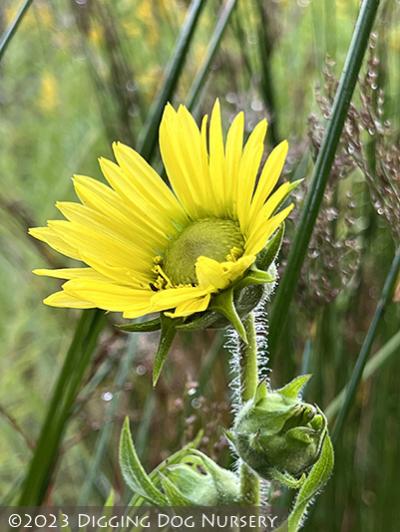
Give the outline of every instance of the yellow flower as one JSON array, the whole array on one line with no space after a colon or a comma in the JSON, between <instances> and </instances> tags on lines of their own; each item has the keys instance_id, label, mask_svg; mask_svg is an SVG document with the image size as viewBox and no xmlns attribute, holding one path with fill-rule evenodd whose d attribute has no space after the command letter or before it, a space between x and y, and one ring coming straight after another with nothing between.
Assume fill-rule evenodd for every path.
<instances>
[{"instance_id":1,"label":"yellow flower","mask_svg":"<svg viewBox=\"0 0 400 532\"><path fill-rule=\"evenodd\" d=\"M74 177L74 186L81 203L63 202L55 204L67 220L51 220L46 227L30 229L30 234L67 256L85 263L87 267L51 270L45 269L33 270L36 274L65 279L62 289L43 300L46 304L57 307L86 308L99 308L109 311L122 312L124 318L136 318L150 313L166 311L167 317L184 317L206 310L212 297L241 279L255 262L256 257L292 209L293 204L277 213L277 208L294 187L294 183L284 183L272 194L283 167L288 147L286 140L273 150L262 169L256 186L258 172L263 153L267 124L264 119L258 123L243 147L244 117L242 112L235 116L224 144L219 103L217 99L213 109L207 135L207 115L203 118L200 130L184 105L176 111L171 105L166 105L159 132L160 151L170 184L170 189L147 162L134 150L120 143L114 143L113 148L117 164L101 157L100 165L109 187L92 178L79 175Z\"/></svg>"},{"instance_id":2,"label":"yellow flower","mask_svg":"<svg viewBox=\"0 0 400 532\"><path fill-rule=\"evenodd\" d=\"M41 81L39 104L42 110L47 111L52 111L57 106L59 102L58 97L58 90L57 81L55 77L50 73L45 73Z\"/></svg>"}]
</instances>

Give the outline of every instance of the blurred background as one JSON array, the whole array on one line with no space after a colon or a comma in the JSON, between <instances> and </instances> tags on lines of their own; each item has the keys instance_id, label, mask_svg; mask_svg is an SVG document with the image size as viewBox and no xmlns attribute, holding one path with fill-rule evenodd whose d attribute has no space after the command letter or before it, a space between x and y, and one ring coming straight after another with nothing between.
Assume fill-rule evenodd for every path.
<instances>
[{"instance_id":1,"label":"blurred background","mask_svg":"<svg viewBox=\"0 0 400 532\"><path fill-rule=\"evenodd\" d=\"M55 383L80 312L43 306L41 300L57 288L57 281L31 275L32 268L66 266L67 260L26 235L28 228L58 217L54 201L74 199L71 178L74 172L102 178L96 161L99 156L111 157L111 141L120 140L137 147L164 78L191 3L179 0L34 0L0 63L0 311L0 505L15 503L35 446ZM312 372L314 376L306 391L306 400L318 403L334 420L334 399L348 381L376 306L400 235L400 2L387 0L381 6L304 266L280 343L269 355L273 386L281 386L300 372ZM200 11L172 101L191 103L196 116L209 112L216 96L221 100L225 127L239 110L245 110L247 132L265 115L269 119L268 150L285 137L291 144L284 179L306 178L296 197L296 208L289 221L280 261L281 276L300 212L359 8L358 0L243 0L223 2L208 0ZM120 503L128 494L120 476L117 455L119 433L124 416L129 414L140 457L149 470L194 437L201 425L206 428L201 448L225 467L232 463L222 429L232 421L229 403L229 356L222 333L211 331L180 334L156 390L151 387L151 369L158 333L126 335L113 326L120 316L110 314L84 379L61 446L58 464L45 498L48 504L103 504L112 486ZM400 519L400 422L399 380L400 364L400 286L381 323L373 348L375 363L361 386L337 445L335 473L311 514L306 530L331 532L397 530ZM1 0L0 33L4 32L17 14L19 1ZM208 54L217 31L222 31L211 59ZM275 489L276 505L290 498ZM152 161L160 168L157 152Z\"/></svg>"}]
</instances>

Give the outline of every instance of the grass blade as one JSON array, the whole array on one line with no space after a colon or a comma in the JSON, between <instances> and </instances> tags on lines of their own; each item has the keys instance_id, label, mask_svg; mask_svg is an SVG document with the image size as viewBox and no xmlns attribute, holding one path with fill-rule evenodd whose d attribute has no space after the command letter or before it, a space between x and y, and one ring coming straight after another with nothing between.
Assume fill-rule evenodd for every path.
<instances>
[{"instance_id":1,"label":"grass blade","mask_svg":"<svg viewBox=\"0 0 400 532\"><path fill-rule=\"evenodd\" d=\"M158 96L156 103L152 108L148 119L139 138L139 150L142 156L146 159L151 159L155 149L157 141L158 127L164 107L171 98L176 87L195 31L200 14L206 3L202 0L192 0L190 8L182 29L171 60L166 69L166 73L164 82Z\"/></svg>"},{"instance_id":2,"label":"grass blade","mask_svg":"<svg viewBox=\"0 0 400 532\"><path fill-rule=\"evenodd\" d=\"M22 5L15 18L0 40L0 62L5 54L7 48L16 32L24 16L32 3L33 0L25 0Z\"/></svg>"},{"instance_id":3,"label":"grass blade","mask_svg":"<svg viewBox=\"0 0 400 532\"><path fill-rule=\"evenodd\" d=\"M283 326L288 315L287 310L293 297L302 266L322 201L325 189L329 176L352 96L364 56L379 4L379 0L364 0L361 6L359 15L350 45L332 109L332 114L318 156L315 166L310 190L303 207L303 212L295 238L291 247L285 272L277 291L271 313L270 328L270 354L274 353L284 327Z\"/></svg>"},{"instance_id":4,"label":"grass blade","mask_svg":"<svg viewBox=\"0 0 400 532\"><path fill-rule=\"evenodd\" d=\"M69 349L62 368L47 412L30 466L28 474L24 482L18 505L25 506L35 506L41 504L45 497L51 474L55 464L61 440L85 371L88 365L89 361L105 319L102 313L95 311L88 311L81 317L72 343Z\"/></svg>"},{"instance_id":5,"label":"grass blade","mask_svg":"<svg viewBox=\"0 0 400 532\"><path fill-rule=\"evenodd\" d=\"M385 281L383 289L372 320L362 346L355 365L348 385L346 389L344 401L335 424L332 436L333 441L336 442L342 430L353 401L360 382L362 377L366 362L372 348L380 322L387 306L390 302L400 269L400 246L395 255Z\"/></svg>"},{"instance_id":6,"label":"grass blade","mask_svg":"<svg viewBox=\"0 0 400 532\"><path fill-rule=\"evenodd\" d=\"M224 33L234 9L237 4L237 0L227 0L227 1L220 14L217 21L204 61L194 80L187 97L187 107L193 109L197 102L206 78L209 72L212 63L218 49Z\"/></svg>"},{"instance_id":7,"label":"grass blade","mask_svg":"<svg viewBox=\"0 0 400 532\"><path fill-rule=\"evenodd\" d=\"M390 357L395 354L399 354L400 350L400 330L371 358L365 366L362 375L362 381L366 380L370 377L387 362ZM334 417L342 406L346 395L346 387L344 387L340 393L333 399L325 410L326 415L329 421Z\"/></svg>"}]
</instances>

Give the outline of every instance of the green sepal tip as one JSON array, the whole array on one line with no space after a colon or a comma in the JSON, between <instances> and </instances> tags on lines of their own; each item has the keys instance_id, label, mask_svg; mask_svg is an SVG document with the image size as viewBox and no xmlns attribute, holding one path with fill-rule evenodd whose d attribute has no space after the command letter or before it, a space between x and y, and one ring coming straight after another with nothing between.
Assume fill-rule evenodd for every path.
<instances>
[{"instance_id":1,"label":"green sepal tip","mask_svg":"<svg viewBox=\"0 0 400 532\"><path fill-rule=\"evenodd\" d=\"M160 330L161 326L161 322L160 317L159 317L143 322L132 322L127 324L117 325L119 329L125 332L151 332L155 331Z\"/></svg>"},{"instance_id":2,"label":"green sepal tip","mask_svg":"<svg viewBox=\"0 0 400 532\"><path fill-rule=\"evenodd\" d=\"M164 364L170 349L171 345L176 334L176 323L174 319L166 317L165 315L160 315L161 325L161 332L159 344L157 352L155 356L154 364L153 369L153 385L154 387L157 383L160 375Z\"/></svg>"},{"instance_id":3,"label":"green sepal tip","mask_svg":"<svg viewBox=\"0 0 400 532\"><path fill-rule=\"evenodd\" d=\"M300 394L305 386L311 378L313 376L310 374L306 374L297 377L283 387L277 390L280 394L290 399L296 399Z\"/></svg>"}]
</instances>

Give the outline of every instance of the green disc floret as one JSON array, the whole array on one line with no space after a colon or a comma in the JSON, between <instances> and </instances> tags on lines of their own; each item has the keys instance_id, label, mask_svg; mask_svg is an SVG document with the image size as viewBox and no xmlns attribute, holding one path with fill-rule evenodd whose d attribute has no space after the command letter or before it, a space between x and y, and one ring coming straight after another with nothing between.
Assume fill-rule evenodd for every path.
<instances>
[{"instance_id":1,"label":"green disc floret","mask_svg":"<svg viewBox=\"0 0 400 532\"><path fill-rule=\"evenodd\" d=\"M201 256L205 256L220 262L226 261L233 248L235 248L237 257L243 254L244 248L244 239L237 222L227 219L207 218L195 222L185 228L167 249L162 262L162 266L165 273L171 281L173 285L188 284L195 284L197 281L195 267L197 259Z\"/></svg>"}]
</instances>

